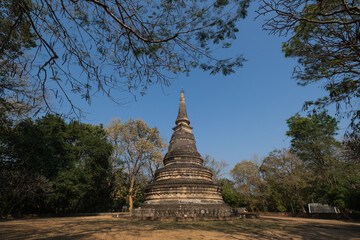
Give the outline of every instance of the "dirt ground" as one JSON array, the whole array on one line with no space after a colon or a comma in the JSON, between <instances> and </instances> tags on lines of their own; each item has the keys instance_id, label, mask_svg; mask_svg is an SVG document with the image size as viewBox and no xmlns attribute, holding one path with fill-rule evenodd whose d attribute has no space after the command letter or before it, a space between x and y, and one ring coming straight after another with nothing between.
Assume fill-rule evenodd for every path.
<instances>
[{"instance_id":1,"label":"dirt ground","mask_svg":"<svg viewBox=\"0 0 360 240\"><path fill-rule=\"evenodd\" d=\"M227 221L172 222L140 221L134 221L126 217L117 218L109 216L97 216L93 217L75 217L53 218L40 218L36 219L4 221L0 222L0 239L108 239L150 239L163 240L182 239L191 240L204 239L208 240L213 239L314 239L318 240L325 239L360 239L360 222L353 222L333 220L327 220L263 216L258 219L242 219Z\"/></svg>"}]
</instances>

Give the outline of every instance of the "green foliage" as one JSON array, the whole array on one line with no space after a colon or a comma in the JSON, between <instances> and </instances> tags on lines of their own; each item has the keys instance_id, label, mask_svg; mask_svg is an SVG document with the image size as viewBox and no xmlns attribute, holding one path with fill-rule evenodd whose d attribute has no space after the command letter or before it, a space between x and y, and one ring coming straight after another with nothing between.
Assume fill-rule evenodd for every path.
<instances>
[{"instance_id":1,"label":"green foliage","mask_svg":"<svg viewBox=\"0 0 360 240\"><path fill-rule=\"evenodd\" d=\"M287 135L291 137L292 149L297 156L304 162L310 178L308 181L310 185L311 197L317 201L330 204L336 206L341 209L349 209L351 204L349 199L358 194L357 188L360 183L355 181L355 185L350 185L350 178L354 179L358 178L358 171L359 165L355 162L349 161L348 155L344 151L334 137L338 129L336 120L332 117L327 115L325 111L320 113L315 113L306 117L300 117L298 114L288 119L287 121L289 128ZM358 207L351 206L352 210Z\"/></svg>"},{"instance_id":2,"label":"green foliage","mask_svg":"<svg viewBox=\"0 0 360 240\"><path fill-rule=\"evenodd\" d=\"M128 174L124 171L124 167L118 167L112 170L112 173L113 171L112 177L109 178L109 182L110 186L112 203L111 206L111 211L122 211L124 206L128 205L127 199L128 187L128 178L129 178Z\"/></svg>"},{"instance_id":3,"label":"green foliage","mask_svg":"<svg viewBox=\"0 0 360 240\"><path fill-rule=\"evenodd\" d=\"M64 214L74 212L78 212L86 208L87 204L86 193L92 191L92 182L89 174L88 176L85 171L78 167L66 171L59 172L55 180L53 182L53 191L50 196L49 203L54 206L54 210L56 214Z\"/></svg>"},{"instance_id":4,"label":"green foliage","mask_svg":"<svg viewBox=\"0 0 360 240\"><path fill-rule=\"evenodd\" d=\"M355 129L360 128L360 112L358 103L360 96L360 66L358 60L360 58L359 45L360 1L325 0L321 1L315 0L284 1L280 0L270 1L265 0L259 10L259 14L272 16L265 23L264 28L272 33L277 34L290 35L290 38L283 44L282 49L286 57L297 58L299 64L294 71L294 78L298 80L299 85L305 86L309 84L320 82L328 94L315 100L306 102L304 106L306 109L310 106L321 109L331 104L335 103L337 106L338 113L345 113L345 115L351 117L351 126Z\"/></svg>"},{"instance_id":5,"label":"green foliage","mask_svg":"<svg viewBox=\"0 0 360 240\"><path fill-rule=\"evenodd\" d=\"M302 117L298 114L289 118L287 122L289 129L286 133L287 136L291 137L291 146L294 151L304 162L319 170L326 170L330 168L335 156L335 152L339 146L339 144L334 137L338 128L336 119L330 116L325 111L320 113L315 113L306 117Z\"/></svg>"},{"instance_id":6,"label":"green foliage","mask_svg":"<svg viewBox=\"0 0 360 240\"><path fill-rule=\"evenodd\" d=\"M68 146L64 135L66 131L66 125L63 119L53 115L48 115L40 119L39 119L34 122L30 119L26 119L16 124L12 130L9 145L13 147L12 158L16 161L13 161L17 168L23 168L31 170L40 174L51 180L55 175L56 177L58 171L69 164L72 160L68 152Z\"/></svg>"},{"instance_id":7,"label":"green foliage","mask_svg":"<svg viewBox=\"0 0 360 240\"><path fill-rule=\"evenodd\" d=\"M110 202L110 193L108 185L109 171L109 158L113 147L108 143L106 133L102 127L84 124L74 121L67 123L60 117L49 114L34 121L27 119L21 121L8 130L7 135L1 137L0 145L6 150L1 156L0 169L11 175L6 182L18 181L22 189L21 194L17 194L12 201L18 203L11 208L7 207L9 200L1 196L3 211L9 214L13 211L23 212L49 212L62 213L106 210ZM5 188L10 192L14 191L14 187L8 184ZM16 173L24 173L22 175Z\"/></svg>"},{"instance_id":8,"label":"green foliage","mask_svg":"<svg viewBox=\"0 0 360 240\"><path fill-rule=\"evenodd\" d=\"M222 195L224 202L233 208L244 207L245 205L245 200L242 194L241 194L237 192L235 187L235 183L225 178L224 178L217 180L217 184L222 188Z\"/></svg>"},{"instance_id":9,"label":"green foliage","mask_svg":"<svg viewBox=\"0 0 360 240\"><path fill-rule=\"evenodd\" d=\"M148 127L142 120L135 121L131 119L127 122L113 121L106 132L101 126L80 123L76 121L66 122L59 116L49 114L35 120L25 119L16 123L9 120L8 124L1 126L0 145L0 188L0 213L3 218L9 215L21 215L25 213L53 213L61 215L80 212L121 211L127 205L138 207L145 199L145 186L158 166L157 162L162 158L163 145L157 129Z\"/></svg>"},{"instance_id":10,"label":"green foliage","mask_svg":"<svg viewBox=\"0 0 360 240\"><path fill-rule=\"evenodd\" d=\"M235 181L236 190L244 197L244 201L247 207L252 211L258 211L261 207L261 202L263 199L262 191L263 183L260 174L259 170L259 166L252 161L242 160L241 162L236 164L235 167L229 172Z\"/></svg>"},{"instance_id":11,"label":"green foliage","mask_svg":"<svg viewBox=\"0 0 360 240\"><path fill-rule=\"evenodd\" d=\"M236 192L241 194L244 200L243 204L252 211L299 212L306 212L306 204L314 202L328 204L336 207L344 212L359 211L360 182L359 147L358 136L356 132L346 136L341 145L335 138L338 128L336 119L330 116L325 111L302 117L298 114L289 118L287 122L289 129L286 133L291 139L291 149L274 150L265 157L260 165L253 162L244 160L236 164L231 173L234 180ZM232 205L232 193L229 194L226 184L224 198Z\"/></svg>"},{"instance_id":12,"label":"green foliage","mask_svg":"<svg viewBox=\"0 0 360 240\"><path fill-rule=\"evenodd\" d=\"M16 57L20 54L23 54L24 49L28 48L35 47L35 42L36 38L33 32L32 34L30 23L25 20L26 16L25 15L24 9L21 8L21 5L31 5L31 0L11 0L7 1L2 1L0 4L0 33L1 31L0 40L1 44L0 53L1 57L6 51L6 55Z\"/></svg>"},{"instance_id":13,"label":"green foliage","mask_svg":"<svg viewBox=\"0 0 360 240\"><path fill-rule=\"evenodd\" d=\"M275 150L271 152L264 158L260 167L260 171L266 186L267 195L266 196L268 200L272 204L268 204L268 211L275 211L305 212L304 191L308 184L307 179L309 178L301 160L299 159L287 149Z\"/></svg>"}]
</instances>

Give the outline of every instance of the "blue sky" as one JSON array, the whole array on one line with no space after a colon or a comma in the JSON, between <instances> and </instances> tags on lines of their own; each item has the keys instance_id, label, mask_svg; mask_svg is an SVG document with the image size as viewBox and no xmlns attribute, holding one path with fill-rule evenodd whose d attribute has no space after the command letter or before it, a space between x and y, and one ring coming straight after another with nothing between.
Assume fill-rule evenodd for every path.
<instances>
[{"instance_id":1,"label":"blue sky","mask_svg":"<svg viewBox=\"0 0 360 240\"><path fill-rule=\"evenodd\" d=\"M126 105L117 105L99 94L92 101L91 106L81 102L74 102L88 113L83 122L98 124L103 123L106 127L112 118L120 118L124 120L142 118L149 126L158 128L162 137L167 143L170 139L177 115L181 88L184 88L188 116L192 125L199 153L203 155L207 153L217 160L222 160L228 163L230 170L238 162L245 159L249 160L253 159L253 154L257 154L260 159L276 148L289 147L289 138L284 134L287 130L286 119L300 111L305 100L313 100L324 94L323 90L318 86L299 87L291 77L293 69L296 63L294 59L286 59L281 51L281 45L285 38L270 35L262 30L263 19L254 20L254 5L249 10L249 16L238 25L240 31L231 48L218 50L217 54L227 56L242 54L248 60L236 73L225 77L221 75L211 76L207 73L199 70L193 71L188 76L180 75L175 79L170 87L163 87L156 85L149 88L146 95ZM346 120L340 123L341 129L338 133L343 133L346 126Z\"/></svg>"}]
</instances>

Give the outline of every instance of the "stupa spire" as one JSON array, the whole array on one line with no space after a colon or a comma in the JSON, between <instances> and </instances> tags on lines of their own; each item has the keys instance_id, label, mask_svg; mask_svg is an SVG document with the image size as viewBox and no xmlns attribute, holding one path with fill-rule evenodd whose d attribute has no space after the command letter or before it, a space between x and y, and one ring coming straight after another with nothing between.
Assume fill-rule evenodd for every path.
<instances>
[{"instance_id":1,"label":"stupa spire","mask_svg":"<svg viewBox=\"0 0 360 240\"><path fill-rule=\"evenodd\" d=\"M187 115L185 103L184 91L185 90L181 89L180 102L179 106L179 110L177 118L175 122L176 125L180 125L181 123L185 123L187 125L191 124L190 123L190 122Z\"/></svg>"}]
</instances>

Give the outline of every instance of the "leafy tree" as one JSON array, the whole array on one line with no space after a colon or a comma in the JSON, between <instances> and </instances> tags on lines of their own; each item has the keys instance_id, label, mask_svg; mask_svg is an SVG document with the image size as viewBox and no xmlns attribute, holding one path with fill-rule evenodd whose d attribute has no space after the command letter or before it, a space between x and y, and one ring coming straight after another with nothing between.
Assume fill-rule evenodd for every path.
<instances>
[{"instance_id":1,"label":"leafy tree","mask_svg":"<svg viewBox=\"0 0 360 240\"><path fill-rule=\"evenodd\" d=\"M355 128L359 128L360 112L359 108L360 88L360 53L359 49L360 1L340 0L261 0L262 4L258 11L259 15L265 15L269 16L264 25L264 29L273 34L285 35L290 34L290 38L283 45L283 50L286 57L292 57L298 59L299 66L295 68L294 75L300 85L304 86L312 83L321 82L328 95L314 101L306 102L305 107L312 105L321 108L336 103L339 112L344 111L351 117L352 121L351 125ZM344 110L341 105L345 106L348 110Z\"/></svg>"},{"instance_id":2,"label":"leafy tree","mask_svg":"<svg viewBox=\"0 0 360 240\"><path fill-rule=\"evenodd\" d=\"M110 200L109 195L108 180L109 182L109 160L112 150L112 145L108 142L106 132L102 125L98 126L94 126L89 124L81 124L75 121L69 123L69 126L73 140L72 145L75 145L73 150L76 157L75 166L73 166L82 170L89 180L85 182L89 188L89 191L86 191L81 203L81 208L77 209L79 211L103 211L107 209Z\"/></svg>"},{"instance_id":3,"label":"leafy tree","mask_svg":"<svg viewBox=\"0 0 360 240\"><path fill-rule=\"evenodd\" d=\"M286 133L287 136L291 137L291 148L308 167L313 169L315 174L323 179L326 179L326 183L333 185L337 179L332 178L330 172L334 170L336 159L336 153L339 146L339 142L334 137L338 128L336 119L330 116L325 112L320 113L315 113L306 117L302 117L298 114L289 118L287 122L289 129Z\"/></svg>"},{"instance_id":4,"label":"leafy tree","mask_svg":"<svg viewBox=\"0 0 360 240\"><path fill-rule=\"evenodd\" d=\"M330 116L325 112L315 113L306 117L302 117L297 114L287 120L289 128L286 134L292 138L291 142L293 152L304 162L306 169L312 174L311 187L311 198L316 201L328 203L343 209L347 208L347 202L349 197L354 191L354 186L351 186L349 176L358 176L358 173L354 173L350 170L356 168L356 165L350 166L347 161L343 159L341 152L341 146L334 137L338 128L336 119ZM358 177L351 180L356 184Z\"/></svg>"},{"instance_id":5,"label":"leafy tree","mask_svg":"<svg viewBox=\"0 0 360 240\"><path fill-rule=\"evenodd\" d=\"M242 160L241 162L236 164L234 168L230 172L235 182L237 191L244 196L245 202L251 211L260 210L259 204L262 200L262 184L263 184L261 179L259 170L259 166L252 161Z\"/></svg>"},{"instance_id":6,"label":"leafy tree","mask_svg":"<svg viewBox=\"0 0 360 240\"><path fill-rule=\"evenodd\" d=\"M45 212L66 213L80 211L97 211L107 209L110 203L108 182L109 160L112 148L107 139L106 134L102 126L94 126L73 121L67 124L61 117L49 114L35 121L28 119L21 121L8 130L7 135L0 138L0 144L6 151L1 155L0 164L0 170L5 172L9 177L3 185L5 189L1 190L7 197L1 197L1 205L6 206L13 202L18 202L14 211L25 212ZM15 201L8 197L15 196ZM15 189L22 189L22 193Z\"/></svg>"},{"instance_id":7,"label":"leafy tree","mask_svg":"<svg viewBox=\"0 0 360 240\"><path fill-rule=\"evenodd\" d=\"M106 210L110 204L110 193L108 184L109 178L109 160L112 148L107 139L106 133L102 126L93 126L89 124L81 124L77 121L73 121L65 125L65 129L58 138L62 138L65 143L65 147L67 151L62 153L57 150L55 151L61 159L66 159L65 164L55 173L56 178L52 180L53 186L53 194L49 202L54 205L58 213L95 211ZM47 129L52 133L48 134L54 138L56 131L56 126ZM53 147L52 144L46 148Z\"/></svg>"},{"instance_id":8,"label":"leafy tree","mask_svg":"<svg viewBox=\"0 0 360 240\"><path fill-rule=\"evenodd\" d=\"M303 165L302 161L289 151L286 149L281 150L275 150L269 153L267 157L264 158L260 167L260 171L267 188L268 196L269 194L268 210L273 211L290 211L295 212L300 211L305 213L304 190L308 185L309 176Z\"/></svg>"},{"instance_id":9,"label":"leafy tree","mask_svg":"<svg viewBox=\"0 0 360 240\"><path fill-rule=\"evenodd\" d=\"M64 171L59 172L56 177L53 181L53 191L48 200L50 205L53 211L57 214L67 214L67 213L84 211L88 210L83 205L83 204L87 205L86 200L86 193L90 192L91 193L93 189L91 185L93 182L88 174L84 170L82 165L81 167L77 167Z\"/></svg>"},{"instance_id":10,"label":"leafy tree","mask_svg":"<svg viewBox=\"0 0 360 240\"><path fill-rule=\"evenodd\" d=\"M235 184L234 182L226 178L222 178L217 180L217 184L222 188L222 195L224 202L233 208L236 208L245 206L245 200L242 194L241 194L236 191Z\"/></svg>"},{"instance_id":11,"label":"leafy tree","mask_svg":"<svg viewBox=\"0 0 360 240\"><path fill-rule=\"evenodd\" d=\"M72 110L77 110L71 101L71 93L76 93L88 101L94 92L100 91L116 100L111 91L117 90L143 94L148 86L154 83L168 85L172 76L181 73L186 73L196 67L214 74L220 72L226 75L234 72L234 68L241 66L244 60L242 56L220 59L211 54L216 44L226 48L231 46L231 40L236 38L236 23L246 16L250 0L214 0L209 2L203 1L120 1L90 0L86 1L70 0L10 0L8 4L2 4L1 8L6 10L2 17L7 21L1 33L4 46L10 43L26 47L35 47L31 52L33 56L29 59L19 51L15 51L15 59L1 52L1 62L8 61L11 66L15 66L10 73L22 70L30 76L34 86L42 90L45 102L50 95L70 103ZM76 65L81 71L74 71Z\"/></svg>"},{"instance_id":12,"label":"leafy tree","mask_svg":"<svg viewBox=\"0 0 360 240\"><path fill-rule=\"evenodd\" d=\"M54 115L47 115L42 118L35 120L35 122L30 119L26 119L21 121L13 127L9 145L13 147L13 152L12 159L17 168L24 168L40 174L53 181L59 171L65 167L72 161L69 147L64 136L67 129L67 126L63 119Z\"/></svg>"},{"instance_id":13,"label":"leafy tree","mask_svg":"<svg viewBox=\"0 0 360 240\"><path fill-rule=\"evenodd\" d=\"M134 200L141 191L141 184L139 185L143 171L146 171L146 168L150 162L158 161L158 159L162 157L162 152L165 146L162 142L162 140L159 136L159 132L156 127L150 128L146 123L139 119L135 121L131 119L123 123L119 118L111 121L107 129L110 140L115 147L116 151L121 152L118 156L120 161L125 165L126 172L128 176L128 192L127 192L129 203L129 210L131 211L134 205Z\"/></svg>"},{"instance_id":14,"label":"leafy tree","mask_svg":"<svg viewBox=\"0 0 360 240\"><path fill-rule=\"evenodd\" d=\"M127 201L128 185L128 180L129 178L123 165L122 167L116 168L112 176L114 178L110 178L109 184L110 186L112 204L111 207L111 211L124 211L123 207L128 205Z\"/></svg>"}]
</instances>

